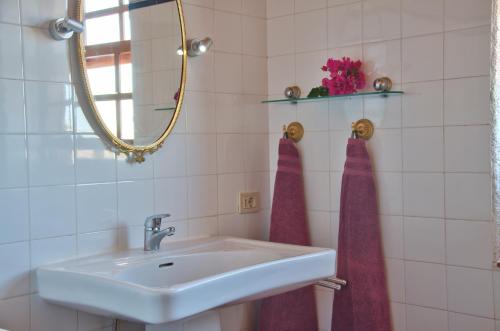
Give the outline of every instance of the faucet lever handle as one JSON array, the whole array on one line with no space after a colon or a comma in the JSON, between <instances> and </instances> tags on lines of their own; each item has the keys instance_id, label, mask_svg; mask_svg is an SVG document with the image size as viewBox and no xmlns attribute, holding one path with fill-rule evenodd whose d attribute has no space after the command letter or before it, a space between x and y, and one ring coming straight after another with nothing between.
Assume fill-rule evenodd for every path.
<instances>
[{"instance_id":1,"label":"faucet lever handle","mask_svg":"<svg viewBox=\"0 0 500 331\"><path fill-rule=\"evenodd\" d=\"M159 215L154 215L147 218L146 219L144 225L146 229L147 230L151 230L156 232L160 230L162 219L170 217L170 214L157 214Z\"/></svg>"}]
</instances>

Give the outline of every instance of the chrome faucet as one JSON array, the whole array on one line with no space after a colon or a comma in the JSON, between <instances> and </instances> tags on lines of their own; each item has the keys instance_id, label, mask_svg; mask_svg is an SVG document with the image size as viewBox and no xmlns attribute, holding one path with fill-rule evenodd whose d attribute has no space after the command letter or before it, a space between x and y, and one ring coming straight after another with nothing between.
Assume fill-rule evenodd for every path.
<instances>
[{"instance_id":1,"label":"chrome faucet","mask_svg":"<svg viewBox=\"0 0 500 331\"><path fill-rule=\"evenodd\" d=\"M163 219L171 216L168 214L161 214L148 217L145 221L144 244L144 251L155 251L159 250L160 244L162 240L165 236L171 236L175 234L175 227L169 227L163 230L159 230L161 229L162 218Z\"/></svg>"}]
</instances>

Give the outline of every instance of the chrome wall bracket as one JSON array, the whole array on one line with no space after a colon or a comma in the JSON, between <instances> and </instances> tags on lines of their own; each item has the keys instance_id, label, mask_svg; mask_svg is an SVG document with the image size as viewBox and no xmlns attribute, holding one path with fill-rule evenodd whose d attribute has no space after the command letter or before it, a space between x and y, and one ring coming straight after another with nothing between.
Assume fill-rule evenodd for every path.
<instances>
[{"instance_id":1,"label":"chrome wall bracket","mask_svg":"<svg viewBox=\"0 0 500 331\"><path fill-rule=\"evenodd\" d=\"M59 18L50 22L49 31L52 37L56 40L65 40L69 39L76 33L82 33L84 30L84 24L76 20L67 17L65 18Z\"/></svg>"},{"instance_id":2,"label":"chrome wall bracket","mask_svg":"<svg viewBox=\"0 0 500 331\"><path fill-rule=\"evenodd\" d=\"M347 281L333 277L331 277L320 281L315 284L317 285L326 288L339 291L343 287L347 286Z\"/></svg>"}]
</instances>

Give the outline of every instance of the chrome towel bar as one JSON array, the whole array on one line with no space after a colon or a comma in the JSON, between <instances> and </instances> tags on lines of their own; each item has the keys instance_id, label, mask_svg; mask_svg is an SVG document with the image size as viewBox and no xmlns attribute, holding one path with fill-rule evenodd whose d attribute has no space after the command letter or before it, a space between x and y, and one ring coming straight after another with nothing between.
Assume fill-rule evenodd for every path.
<instances>
[{"instance_id":1,"label":"chrome towel bar","mask_svg":"<svg viewBox=\"0 0 500 331\"><path fill-rule=\"evenodd\" d=\"M334 290L341 290L343 286L347 286L347 281L333 277L331 277L320 281L316 283L316 285Z\"/></svg>"}]
</instances>

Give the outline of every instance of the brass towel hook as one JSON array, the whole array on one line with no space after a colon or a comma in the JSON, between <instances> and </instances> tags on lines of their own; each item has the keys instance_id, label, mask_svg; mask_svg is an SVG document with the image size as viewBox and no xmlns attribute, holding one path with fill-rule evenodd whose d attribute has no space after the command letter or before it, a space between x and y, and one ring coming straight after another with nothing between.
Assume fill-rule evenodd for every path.
<instances>
[{"instance_id":1,"label":"brass towel hook","mask_svg":"<svg viewBox=\"0 0 500 331\"><path fill-rule=\"evenodd\" d=\"M304 135L304 129L301 123L297 122L293 122L288 125L288 126L284 125L283 128L283 134L285 138L290 139L297 143L301 140Z\"/></svg>"},{"instance_id":2,"label":"brass towel hook","mask_svg":"<svg viewBox=\"0 0 500 331\"><path fill-rule=\"evenodd\" d=\"M368 140L373 136L374 132L374 126L372 122L370 120L366 119L362 119L355 122L353 122L351 128L352 126L352 130L353 136L354 136L359 139Z\"/></svg>"}]
</instances>

